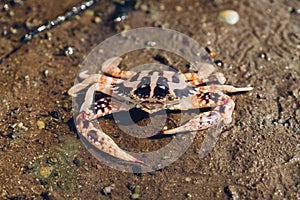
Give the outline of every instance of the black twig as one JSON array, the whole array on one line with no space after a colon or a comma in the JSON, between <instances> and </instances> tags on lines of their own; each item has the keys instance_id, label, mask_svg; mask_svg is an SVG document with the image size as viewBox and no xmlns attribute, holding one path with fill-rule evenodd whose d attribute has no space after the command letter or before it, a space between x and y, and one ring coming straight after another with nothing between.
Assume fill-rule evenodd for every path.
<instances>
[{"instance_id":1,"label":"black twig","mask_svg":"<svg viewBox=\"0 0 300 200\"><path fill-rule=\"evenodd\" d=\"M29 41L33 39L34 36L44 31L49 30L65 21L69 19L75 15L79 14L79 13L84 11L98 2L100 0L87 0L77 6L75 6L70 10L52 20L46 24L44 24L35 29L31 31L21 38L20 44L16 46L13 50L8 53L2 58L0 60L0 64L2 64L4 60L8 58L14 53L18 50Z\"/></svg>"}]
</instances>

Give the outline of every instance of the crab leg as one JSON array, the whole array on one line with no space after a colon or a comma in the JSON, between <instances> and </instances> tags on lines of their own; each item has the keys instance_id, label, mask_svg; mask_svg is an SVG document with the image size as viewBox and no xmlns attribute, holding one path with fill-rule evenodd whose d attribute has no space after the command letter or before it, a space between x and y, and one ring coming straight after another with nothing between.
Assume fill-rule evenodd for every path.
<instances>
[{"instance_id":1,"label":"crab leg","mask_svg":"<svg viewBox=\"0 0 300 200\"><path fill-rule=\"evenodd\" d=\"M117 78L108 77L108 76L101 74L96 74L86 75L86 71L79 73L79 77L84 79L82 82L75 85L68 90L68 94L72 96L76 97L78 92L89 86L91 83L97 84L98 89L96 90L105 93L109 95L110 95L111 88L113 84L119 83L123 80L121 80ZM94 86L92 87L97 87L95 86Z\"/></svg>"},{"instance_id":2,"label":"crab leg","mask_svg":"<svg viewBox=\"0 0 300 200\"><path fill-rule=\"evenodd\" d=\"M176 128L167 130L162 130L161 133L164 134L174 134L180 132L203 130L208 128L222 121L223 121L227 124L231 122L232 118L231 118L233 110L235 105L232 99L228 96L219 91L222 90L228 92L238 92L249 91L253 89L250 87L240 88L236 88L232 86L224 85L213 85L211 86L205 86L199 87L198 93L191 97L186 99L177 107L174 106L172 109L180 109L185 110L193 108L215 108L214 110L201 113L197 116L193 118L185 124Z\"/></svg>"},{"instance_id":3,"label":"crab leg","mask_svg":"<svg viewBox=\"0 0 300 200\"><path fill-rule=\"evenodd\" d=\"M184 75L186 79L186 80L191 81L188 83L194 86L195 86L210 82L218 82L222 84L224 84L226 80L226 79L222 73L218 72L216 72L207 77L202 74L198 73L185 73Z\"/></svg>"},{"instance_id":4,"label":"crab leg","mask_svg":"<svg viewBox=\"0 0 300 200\"><path fill-rule=\"evenodd\" d=\"M118 147L116 143L107 135L100 129L96 128L92 121L97 118L103 116L110 114L114 112L118 112L124 110L128 110L134 107L134 104L126 104L119 101L110 97L104 97L95 102L96 103L89 104L90 102L84 105L90 105L83 108L76 118L76 125L78 132L82 135L94 146L101 151L118 158L127 161L141 163L143 162L125 152L125 151Z\"/></svg>"},{"instance_id":5,"label":"crab leg","mask_svg":"<svg viewBox=\"0 0 300 200\"><path fill-rule=\"evenodd\" d=\"M237 88L233 86L229 85L210 85L206 86L200 86L198 89L198 91L206 91L211 92L222 91L230 93L243 92L245 92L253 90L253 87L249 87Z\"/></svg>"},{"instance_id":6,"label":"crab leg","mask_svg":"<svg viewBox=\"0 0 300 200\"><path fill-rule=\"evenodd\" d=\"M121 78L129 78L135 75L136 73L137 72L127 71L122 71L118 66L120 63L122 59L123 58L117 57L112 57L104 62L102 66L102 72L112 76L114 77Z\"/></svg>"},{"instance_id":7,"label":"crab leg","mask_svg":"<svg viewBox=\"0 0 300 200\"><path fill-rule=\"evenodd\" d=\"M187 132L207 129L208 128L222 121L226 123L231 123L231 116L234 109L234 103L232 99L228 96L220 92L218 93L210 93L196 94L193 98L186 100L182 104L182 109L203 108L215 107L214 110L201 113L193 118L183 125L180 126L173 129L165 130L160 131L163 134L174 134L180 132ZM209 98L208 94L209 95L214 98Z\"/></svg>"},{"instance_id":8,"label":"crab leg","mask_svg":"<svg viewBox=\"0 0 300 200\"><path fill-rule=\"evenodd\" d=\"M113 112L118 112L124 110L128 110L134 107L136 104L126 104L111 97L112 94L112 85L121 82L122 80L115 78L109 77L105 75L101 74L97 74L87 75L85 71L78 76L84 80L82 82L77 84L71 88L68 92L71 96L76 96L76 93L85 88L91 85L86 92L84 101L80 109L80 113L76 116L76 127L79 133L83 136L95 147L101 151L115 157L123 160L128 161L139 163L143 163L143 162L132 156L120 148L118 146L113 140L100 129L96 128L92 121L97 118L103 116L110 114ZM95 91L101 92L110 96L110 97L105 97L100 99L94 103L94 97Z\"/></svg>"},{"instance_id":9,"label":"crab leg","mask_svg":"<svg viewBox=\"0 0 300 200\"><path fill-rule=\"evenodd\" d=\"M107 135L101 130L95 127L93 123L89 120L89 118L93 118L85 113L87 112L81 111L76 118L76 125L78 132L84 136L92 145L101 151L106 153L114 157L127 161L139 163L143 163L143 162L132 156L117 146L117 144Z\"/></svg>"},{"instance_id":10,"label":"crab leg","mask_svg":"<svg viewBox=\"0 0 300 200\"><path fill-rule=\"evenodd\" d=\"M175 134L181 132L187 132L203 130L207 129L212 126L220 122L222 118L220 112L214 111L208 111L210 112L205 112L200 114L200 115L193 118L185 124L181 126L174 128L175 129L163 130L160 132L163 134Z\"/></svg>"}]
</instances>

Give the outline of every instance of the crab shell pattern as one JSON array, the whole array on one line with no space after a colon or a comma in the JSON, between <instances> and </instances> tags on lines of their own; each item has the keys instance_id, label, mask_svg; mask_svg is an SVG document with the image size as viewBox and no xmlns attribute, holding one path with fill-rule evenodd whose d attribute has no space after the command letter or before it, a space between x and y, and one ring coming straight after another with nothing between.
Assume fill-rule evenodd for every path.
<instances>
[{"instance_id":1,"label":"crab shell pattern","mask_svg":"<svg viewBox=\"0 0 300 200\"><path fill-rule=\"evenodd\" d=\"M203 112L198 115L179 127L167 130L162 130L159 134L173 134L181 132L187 132L207 129L212 126L222 121L226 123L230 123L233 110L235 105L232 99L222 92L230 93L250 91L253 87L236 88L229 85L224 85L226 79L222 73L215 72L210 74L200 71L196 73L182 73L175 71L147 70L138 72L130 71L122 71L118 66L122 59L118 57L113 57L104 62L102 68L103 73L97 74L87 74L87 71L81 72L78 77L83 80L68 90L69 95L74 96L80 91L88 87L84 101L76 118L75 121L78 132L99 150L122 160L139 163L144 162L134 157L118 147L116 143L106 134L101 130L96 128L92 121L100 117L116 112L123 111L127 111L133 108L139 108L148 113L153 113L163 109L172 110L185 110L201 108L214 108L209 111ZM94 102L94 96L95 92L100 92L106 94L106 96Z\"/></svg>"}]
</instances>

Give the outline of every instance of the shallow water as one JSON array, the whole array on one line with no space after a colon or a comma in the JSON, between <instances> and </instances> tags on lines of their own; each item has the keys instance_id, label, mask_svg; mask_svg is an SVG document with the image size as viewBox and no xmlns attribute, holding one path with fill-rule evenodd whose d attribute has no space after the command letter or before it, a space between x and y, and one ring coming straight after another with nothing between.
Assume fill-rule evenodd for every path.
<instances>
[{"instance_id":1,"label":"shallow water","mask_svg":"<svg viewBox=\"0 0 300 200\"><path fill-rule=\"evenodd\" d=\"M202 1L168 1L138 1L133 5L134 9L125 8L127 19L117 23L113 22L116 5L110 1L101 1L92 8L49 31L40 34L13 54L0 65L0 97L2 104L0 108L0 177L0 194L2 199L128 199L133 193L133 187L140 186L139 199L223 199L227 198L242 199L282 198L295 199L299 198L299 174L300 92L299 88L300 70L299 66L300 50L300 3L296 1ZM212 152L206 157L199 159L199 151L206 132L199 132L186 152L177 161L161 170L142 174L125 173L110 168L93 157L78 138L72 129L72 101L66 92L73 84L80 65L91 50L103 40L123 30L147 26L154 26L172 29L185 34L216 53L214 60L221 60L225 64L217 69L227 77L227 83L236 86L254 86L254 91L232 97L236 104L232 123L223 127L221 136ZM0 10L0 46L0 57L4 56L19 44L19 39L30 29L38 26L61 14L81 1L38 1L28 0L21 4L9 5L9 11ZM111 118L100 119L101 126L105 128L116 142L125 149L150 151L165 145L170 141L170 137L155 139L136 139L119 131ZM131 68L141 61L155 61L155 53L145 54L133 52L124 62L123 69ZM226 9L233 9L239 13L240 19L234 26L216 20L217 13ZM171 64L184 72L189 70L183 61L176 62L176 58L171 56ZM60 53L67 47L74 47L74 54L67 56ZM178 113L171 115L167 125L174 126L176 122ZM103 188L113 185L111 194L103 194ZM137 123L143 126L150 122L147 118ZM36 126L39 120L44 122L45 128ZM0 8L6 3L1 1Z\"/></svg>"}]
</instances>

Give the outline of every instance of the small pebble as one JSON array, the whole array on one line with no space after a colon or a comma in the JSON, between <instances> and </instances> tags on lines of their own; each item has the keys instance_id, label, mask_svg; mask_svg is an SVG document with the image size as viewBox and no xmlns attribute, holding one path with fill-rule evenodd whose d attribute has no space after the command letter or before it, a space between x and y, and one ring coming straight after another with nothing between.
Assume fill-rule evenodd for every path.
<instances>
[{"instance_id":1,"label":"small pebble","mask_svg":"<svg viewBox=\"0 0 300 200\"><path fill-rule=\"evenodd\" d=\"M219 67L223 67L224 65L224 64L221 60L217 60L213 62Z\"/></svg>"},{"instance_id":2,"label":"small pebble","mask_svg":"<svg viewBox=\"0 0 300 200\"><path fill-rule=\"evenodd\" d=\"M74 50L76 49L70 46L68 46L64 48L63 51L64 55L66 56L70 56L74 54Z\"/></svg>"},{"instance_id":3,"label":"small pebble","mask_svg":"<svg viewBox=\"0 0 300 200\"><path fill-rule=\"evenodd\" d=\"M39 130L45 129L45 125L44 121L39 120L38 122L37 120L37 126Z\"/></svg>"},{"instance_id":4,"label":"small pebble","mask_svg":"<svg viewBox=\"0 0 300 200\"><path fill-rule=\"evenodd\" d=\"M85 14L88 16L93 17L95 14L93 10L86 10Z\"/></svg>"},{"instance_id":5,"label":"small pebble","mask_svg":"<svg viewBox=\"0 0 300 200\"><path fill-rule=\"evenodd\" d=\"M191 180L191 178L190 177L186 177L185 180L186 182L190 182Z\"/></svg>"},{"instance_id":6,"label":"small pebble","mask_svg":"<svg viewBox=\"0 0 300 200\"><path fill-rule=\"evenodd\" d=\"M27 131L28 129L26 126L25 127L21 121L20 124L19 122L17 126L21 129Z\"/></svg>"},{"instance_id":7,"label":"small pebble","mask_svg":"<svg viewBox=\"0 0 300 200\"><path fill-rule=\"evenodd\" d=\"M52 38L52 33L51 32L47 32L45 35L45 37L47 40L51 40Z\"/></svg>"},{"instance_id":8,"label":"small pebble","mask_svg":"<svg viewBox=\"0 0 300 200\"><path fill-rule=\"evenodd\" d=\"M148 10L148 6L146 4L142 4L140 8L141 8L141 10L146 12Z\"/></svg>"},{"instance_id":9,"label":"small pebble","mask_svg":"<svg viewBox=\"0 0 300 200\"><path fill-rule=\"evenodd\" d=\"M102 22L102 21L101 17L97 16L93 19L93 20L94 23L98 24Z\"/></svg>"},{"instance_id":10,"label":"small pebble","mask_svg":"<svg viewBox=\"0 0 300 200\"><path fill-rule=\"evenodd\" d=\"M97 170L101 170L102 169L102 165L98 164L97 163L96 168Z\"/></svg>"},{"instance_id":11,"label":"small pebble","mask_svg":"<svg viewBox=\"0 0 300 200\"><path fill-rule=\"evenodd\" d=\"M16 125L20 128L22 128L23 127L23 123L21 122Z\"/></svg>"},{"instance_id":12,"label":"small pebble","mask_svg":"<svg viewBox=\"0 0 300 200\"><path fill-rule=\"evenodd\" d=\"M137 185L134 190L135 195L136 194L139 194L141 190L141 187L138 185Z\"/></svg>"},{"instance_id":13,"label":"small pebble","mask_svg":"<svg viewBox=\"0 0 300 200\"><path fill-rule=\"evenodd\" d=\"M14 16L14 12L11 10L12 11L8 11L10 12L8 13L10 17L13 17Z\"/></svg>"},{"instance_id":14,"label":"small pebble","mask_svg":"<svg viewBox=\"0 0 300 200\"><path fill-rule=\"evenodd\" d=\"M43 75L46 77L50 76L49 75L49 69L48 71L47 69L43 71Z\"/></svg>"},{"instance_id":15,"label":"small pebble","mask_svg":"<svg viewBox=\"0 0 300 200\"><path fill-rule=\"evenodd\" d=\"M236 11L232 10L226 10L222 11L218 14L217 19L222 22L225 22L229 24L236 24L239 20L239 15Z\"/></svg>"},{"instance_id":16,"label":"small pebble","mask_svg":"<svg viewBox=\"0 0 300 200\"><path fill-rule=\"evenodd\" d=\"M131 199L134 200L139 199L140 195L141 194L137 194L135 193L131 195Z\"/></svg>"},{"instance_id":17,"label":"small pebble","mask_svg":"<svg viewBox=\"0 0 300 200\"><path fill-rule=\"evenodd\" d=\"M282 124L286 123L287 120L285 119L279 119L278 122L280 124Z\"/></svg>"},{"instance_id":18,"label":"small pebble","mask_svg":"<svg viewBox=\"0 0 300 200\"><path fill-rule=\"evenodd\" d=\"M24 78L25 81L29 81L30 80L30 76L29 75L25 75Z\"/></svg>"},{"instance_id":19,"label":"small pebble","mask_svg":"<svg viewBox=\"0 0 300 200\"><path fill-rule=\"evenodd\" d=\"M54 167L42 167L41 169L40 167L39 174L40 176L45 179L47 178L51 175L53 168Z\"/></svg>"},{"instance_id":20,"label":"small pebble","mask_svg":"<svg viewBox=\"0 0 300 200\"><path fill-rule=\"evenodd\" d=\"M115 22L117 23L127 19L129 17L125 14L122 14L122 15L115 18L114 21Z\"/></svg>"},{"instance_id":21,"label":"small pebble","mask_svg":"<svg viewBox=\"0 0 300 200\"><path fill-rule=\"evenodd\" d=\"M240 67L239 65L239 70L245 72L246 70L246 69L245 65L241 65Z\"/></svg>"},{"instance_id":22,"label":"small pebble","mask_svg":"<svg viewBox=\"0 0 300 200\"><path fill-rule=\"evenodd\" d=\"M7 30L3 30L2 35L4 36L8 35L8 31Z\"/></svg>"},{"instance_id":23,"label":"small pebble","mask_svg":"<svg viewBox=\"0 0 300 200\"><path fill-rule=\"evenodd\" d=\"M180 12L184 9L180 6L176 6L175 9L177 12Z\"/></svg>"},{"instance_id":24,"label":"small pebble","mask_svg":"<svg viewBox=\"0 0 300 200\"><path fill-rule=\"evenodd\" d=\"M10 31L12 34L16 34L18 32L17 29L11 27L10 30Z\"/></svg>"},{"instance_id":25,"label":"small pebble","mask_svg":"<svg viewBox=\"0 0 300 200\"><path fill-rule=\"evenodd\" d=\"M240 199L238 192L238 189L234 186L229 185L226 189L225 187L226 192L227 190L231 196L233 200L237 200Z\"/></svg>"},{"instance_id":26,"label":"small pebble","mask_svg":"<svg viewBox=\"0 0 300 200\"><path fill-rule=\"evenodd\" d=\"M109 193L110 195L112 191L115 187L115 184L112 184L112 185L105 187L102 189L103 194L108 195Z\"/></svg>"},{"instance_id":27,"label":"small pebble","mask_svg":"<svg viewBox=\"0 0 300 200\"><path fill-rule=\"evenodd\" d=\"M267 59L267 56L265 52L260 52L258 55L259 57L263 59Z\"/></svg>"},{"instance_id":28,"label":"small pebble","mask_svg":"<svg viewBox=\"0 0 300 200\"><path fill-rule=\"evenodd\" d=\"M188 198L192 198L192 195L189 193L187 193L186 196Z\"/></svg>"},{"instance_id":29,"label":"small pebble","mask_svg":"<svg viewBox=\"0 0 300 200\"><path fill-rule=\"evenodd\" d=\"M3 9L3 11L8 11L9 9L9 8L8 4L4 4Z\"/></svg>"}]
</instances>

